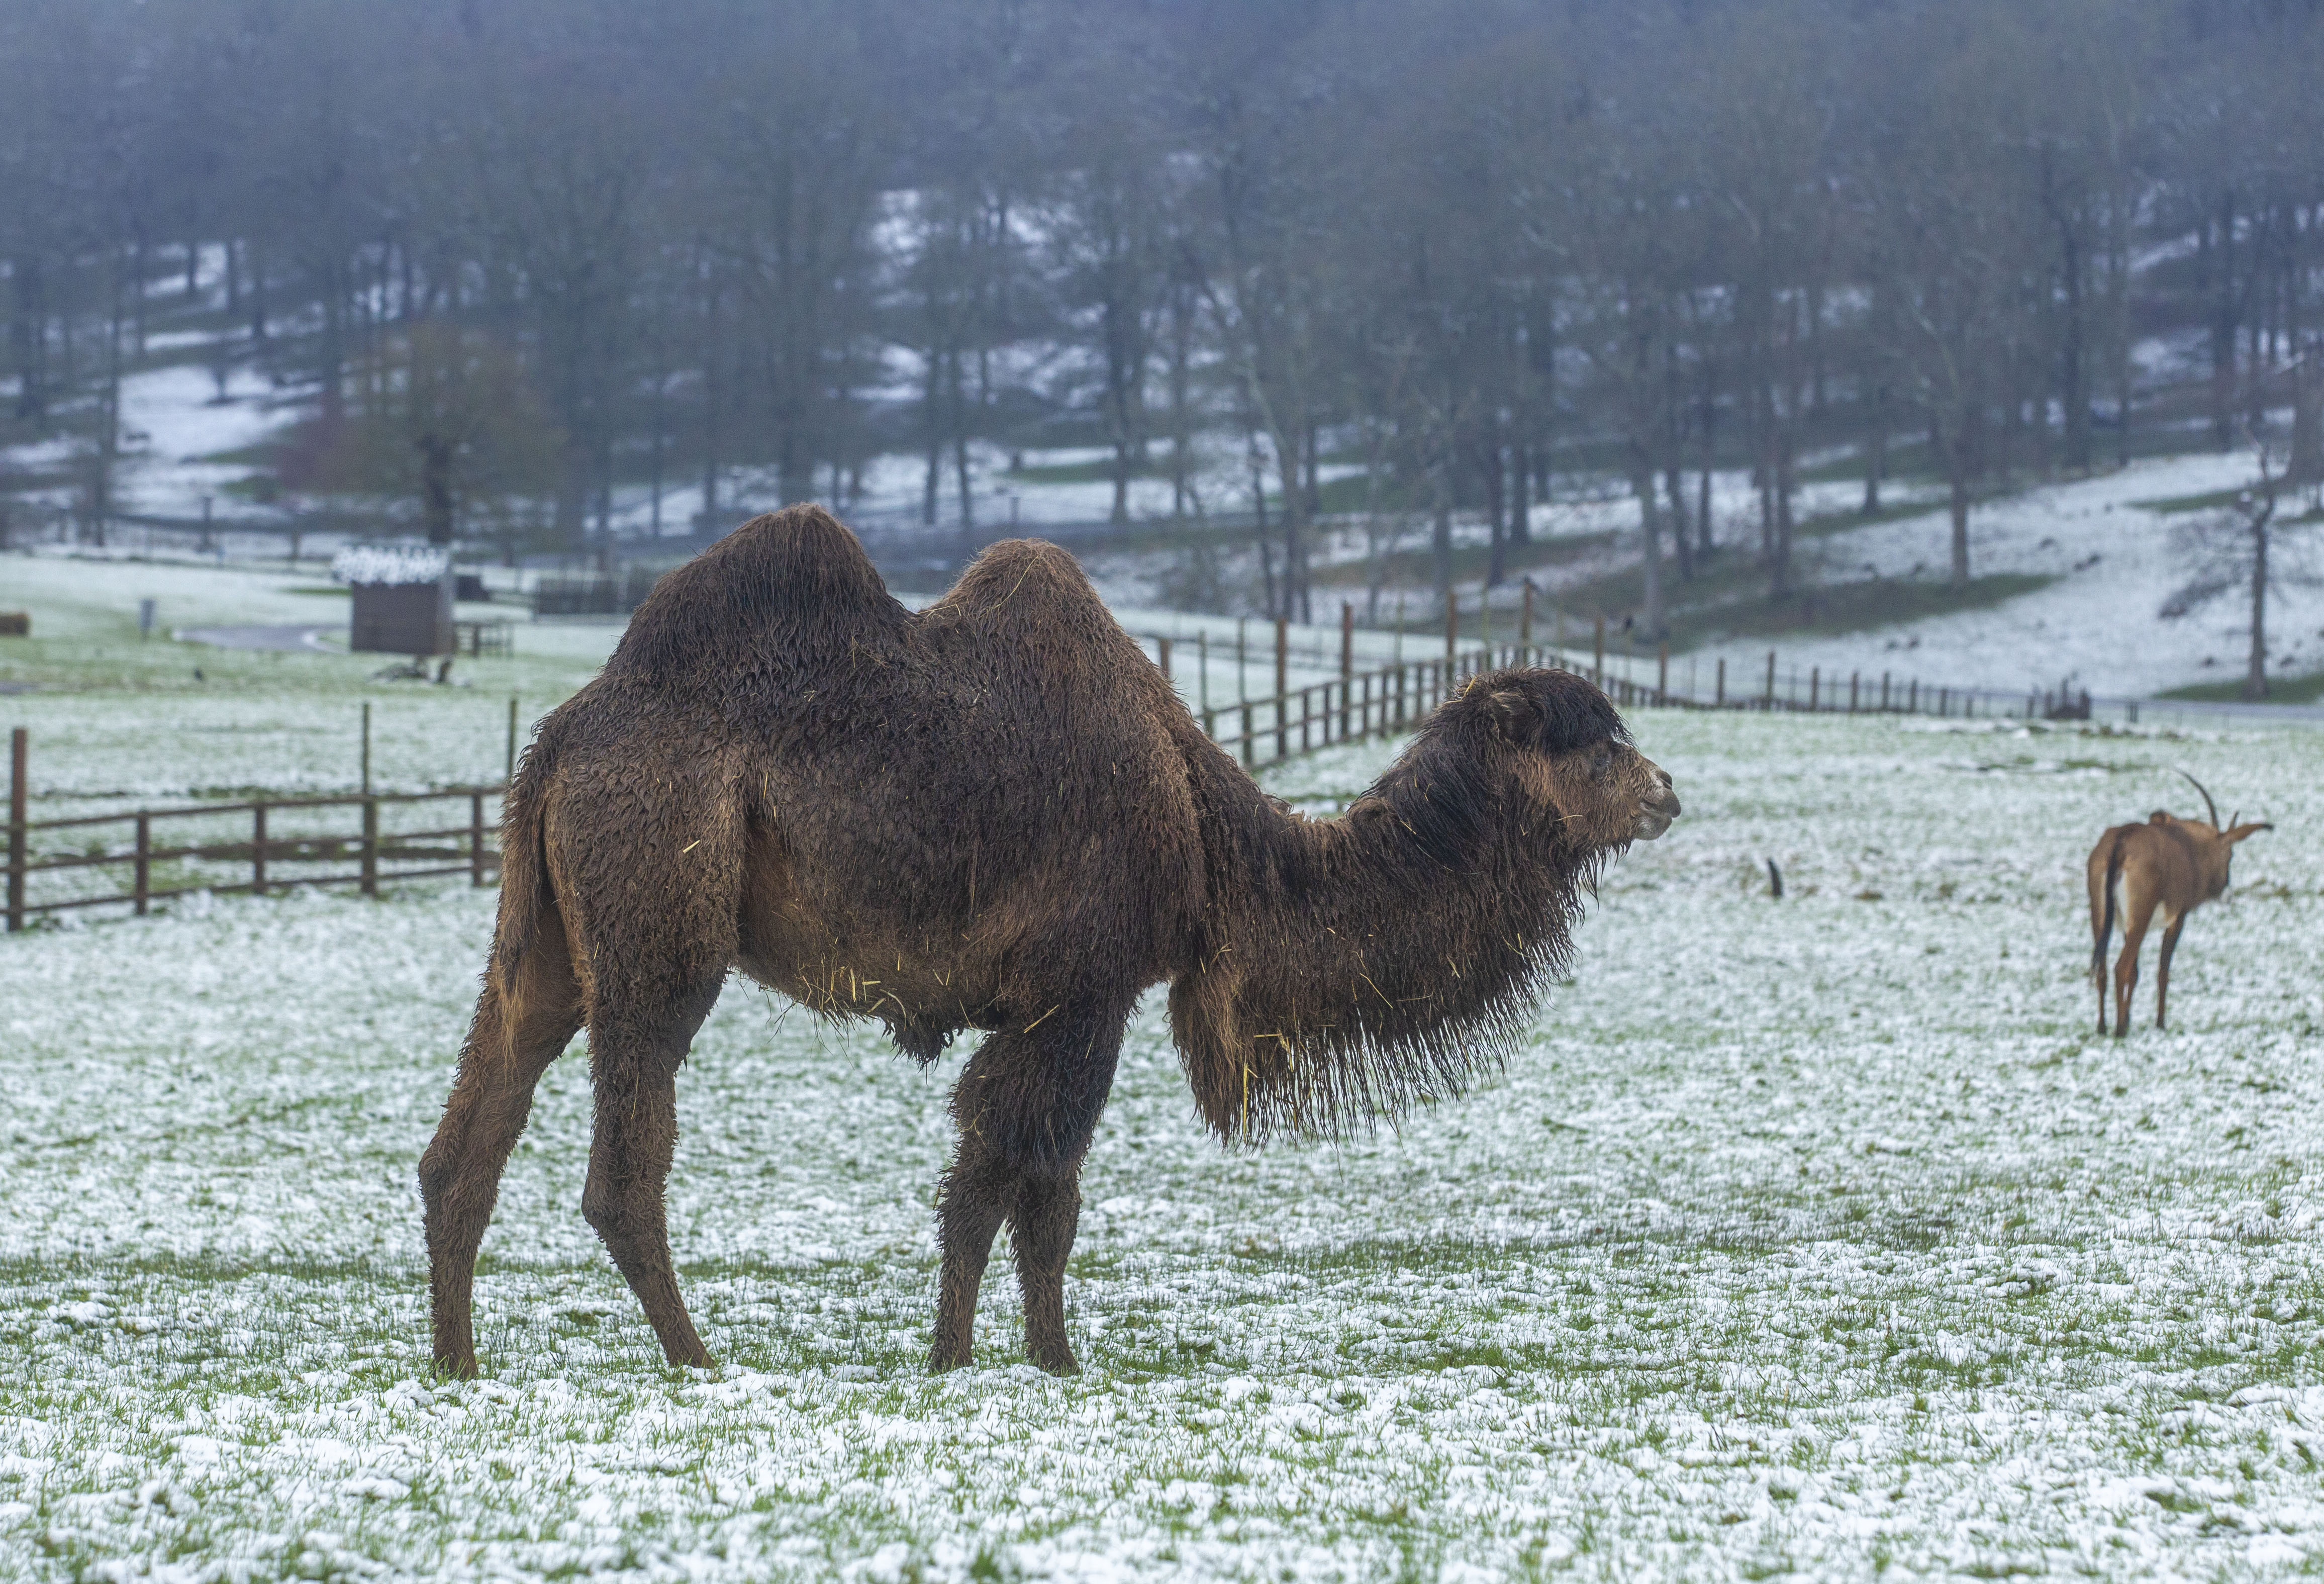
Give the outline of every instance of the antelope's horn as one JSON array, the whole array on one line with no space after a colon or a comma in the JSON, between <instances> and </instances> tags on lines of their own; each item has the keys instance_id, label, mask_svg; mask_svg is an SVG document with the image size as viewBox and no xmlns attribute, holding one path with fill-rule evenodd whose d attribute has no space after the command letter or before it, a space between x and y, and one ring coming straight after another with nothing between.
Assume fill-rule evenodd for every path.
<instances>
[{"instance_id":1,"label":"antelope's horn","mask_svg":"<svg viewBox=\"0 0 2324 1584\"><path fill-rule=\"evenodd\" d=\"M2219 829L2215 802L2201 783L2181 768L2175 771L2190 783L2203 798L2214 829Z\"/></svg>"}]
</instances>

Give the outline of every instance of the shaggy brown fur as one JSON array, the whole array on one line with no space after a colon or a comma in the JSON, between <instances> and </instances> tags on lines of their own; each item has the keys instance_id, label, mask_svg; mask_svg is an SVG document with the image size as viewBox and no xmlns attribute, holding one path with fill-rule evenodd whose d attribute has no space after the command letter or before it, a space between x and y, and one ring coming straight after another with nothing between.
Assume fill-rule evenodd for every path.
<instances>
[{"instance_id":1,"label":"shaggy brown fur","mask_svg":"<svg viewBox=\"0 0 2324 1584\"><path fill-rule=\"evenodd\" d=\"M967 1363L973 1308L993 1237L1008 1223L1025 1297L1028 1354L1047 1369L1071 1371L1061 1280L1078 1220L1078 1175L1138 996L1168 981L1172 1025L1203 1116L1226 1138L1345 1129L1460 1088L1499 1056L1564 957L1581 893L1609 855L1666 829L1679 803L1599 690L1570 673L1512 670L1482 676L1434 713L1404 756L1344 818L1310 822L1270 799L1206 736L1061 549L1021 540L991 546L943 600L915 616L890 597L853 535L816 507L758 518L665 579L636 616L604 673L544 721L506 805L500 916L479 1005L441 1125L421 1163L438 1364L474 1371L471 1292L477 1247L538 1078L579 1028L588 1028L597 1121L584 1206L675 1363L707 1363L672 1275L662 1197L675 1137L675 1072L733 967L833 1018L878 1018L923 1063L965 1028L986 1032L952 1095L960 1141L940 1195L941 1286L931 1366Z\"/></svg>"},{"instance_id":2,"label":"shaggy brown fur","mask_svg":"<svg viewBox=\"0 0 2324 1584\"><path fill-rule=\"evenodd\" d=\"M2163 811L2152 811L2148 822L2111 828L2102 835L2085 864L2094 943L2090 974L2098 997L2098 1033L2107 1033L2106 951L2117 918L2124 928L2123 946L2113 975L2116 1037L2126 1035L2144 938L2158 909L2165 925L2159 953L2155 1027L2164 1028L2171 965L2189 912L2226 891L2235 846L2253 834L2273 828L2268 822L2218 827L2216 807L2204 793L2210 821L2181 819Z\"/></svg>"}]
</instances>

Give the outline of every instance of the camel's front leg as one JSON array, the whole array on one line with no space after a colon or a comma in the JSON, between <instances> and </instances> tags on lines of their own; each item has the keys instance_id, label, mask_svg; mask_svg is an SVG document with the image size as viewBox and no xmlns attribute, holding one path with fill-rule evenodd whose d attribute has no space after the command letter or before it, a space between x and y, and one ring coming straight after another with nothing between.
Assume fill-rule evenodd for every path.
<instances>
[{"instance_id":1,"label":"camel's front leg","mask_svg":"<svg viewBox=\"0 0 2324 1584\"><path fill-rule=\"evenodd\" d=\"M1075 1375L1079 1368L1065 1334L1063 1302L1063 1276L1077 1228L1080 1202L1077 1163L1071 1173L1058 1178L1021 1178L1011 1218L1012 1246L1025 1308L1026 1351L1032 1363L1054 1374Z\"/></svg>"},{"instance_id":2,"label":"camel's front leg","mask_svg":"<svg viewBox=\"0 0 2324 1584\"><path fill-rule=\"evenodd\" d=\"M1013 1204L1015 1179L974 1134L964 1131L940 1190L937 1227L942 1261L936 1329L928 1366L933 1374L965 1366L971 1362L973 1317L993 1238Z\"/></svg>"},{"instance_id":3,"label":"camel's front leg","mask_svg":"<svg viewBox=\"0 0 2324 1584\"><path fill-rule=\"evenodd\" d=\"M675 1077L693 1036L717 994L715 987L671 994L645 1007L600 1007L590 1026L596 1124L582 1208L645 1311L671 1364L706 1366L712 1362L691 1321L678 1286L667 1232L664 1193L677 1135Z\"/></svg>"},{"instance_id":4,"label":"camel's front leg","mask_svg":"<svg viewBox=\"0 0 2324 1584\"><path fill-rule=\"evenodd\" d=\"M1006 1030L991 1034L964 1071L952 1102L961 1135L954 1160L945 1177L939 1207L942 1275L930 1369L941 1372L970 1362L974 1309L993 1237L1003 1221L1010 1225L1025 1307L1027 1353L1033 1362L1056 1374L1078 1370L1064 1326L1063 1275L1077 1227L1079 1170L1111 1081L1126 1013L1108 1011L1077 1016L1061 1012L1022 1032Z\"/></svg>"}]
</instances>

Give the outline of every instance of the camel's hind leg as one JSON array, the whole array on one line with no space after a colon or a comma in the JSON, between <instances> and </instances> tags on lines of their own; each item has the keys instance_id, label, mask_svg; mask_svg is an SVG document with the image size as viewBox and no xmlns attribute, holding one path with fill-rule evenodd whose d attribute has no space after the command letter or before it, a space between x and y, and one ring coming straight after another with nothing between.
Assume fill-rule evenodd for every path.
<instances>
[{"instance_id":1,"label":"camel's hind leg","mask_svg":"<svg viewBox=\"0 0 2324 1584\"><path fill-rule=\"evenodd\" d=\"M526 1123L538 1080L583 1023L581 997L560 924L552 912L533 945L503 983L489 981L481 997L443 1117L420 1164L430 1281L434 1359L439 1368L465 1376L475 1373L472 1314L473 1273L481 1239L491 1217L508 1155Z\"/></svg>"},{"instance_id":2,"label":"camel's hind leg","mask_svg":"<svg viewBox=\"0 0 2324 1584\"><path fill-rule=\"evenodd\" d=\"M1004 1220L1010 1227L1025 1309L1026 1350L1032 1362L1056 1374L1078 1370L1064 1326L1063 1276L1077 1228L1080 1167L1113 1077L1126 1012L1099 1011L1078 1016L1061 1011L1022 1032L1006 1030L991 1034L964 1071L952 1102L961 1135L954 1160L944 1181L938 1216L943 1264L930 1368L938 1372L970 1363L974 1310L993 1237Z\"/></svg>"},{"instance_id":3,"label":"camel's hind leg","mask_svg":"<svg viewBox=\"0 0 2324 1584\"><path fill-rule=\"evenodd\" d=\"M639 1005L606 1006L603 988L592 1015L590 1033L596 1124L582 1209L646 1312L670 1364L706 1366L712 1362L688 1316L677 1283L667 1233L664 1190L677 1136L675 1077L696 1032L717 997L719 982L674 988Z\"/></svg>"}]
</instances>

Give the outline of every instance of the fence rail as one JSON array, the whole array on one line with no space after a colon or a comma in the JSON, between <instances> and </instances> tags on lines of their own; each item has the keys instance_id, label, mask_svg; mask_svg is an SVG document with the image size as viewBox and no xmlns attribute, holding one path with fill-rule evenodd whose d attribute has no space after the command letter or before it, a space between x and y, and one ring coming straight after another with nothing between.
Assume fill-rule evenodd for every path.
<instances>
[{"instance_id":1,"label":"fence rail","mask_svg":"<svg viewBox=\"0 0 2324 1584\"><path fill-rule=\"evenodd\" d=\"M364 895L376 895L384 883L461 874L479 887L499 874L497 831L503 787L476 786L417 792L289 797L35 820L28 819L28 735L21 727L12 733L5 913L6 930L17 932L36 916L123 903L141 916L156 902L199 892L270 894L301 886L353 885ZM69 883L88 871L103 872L115 889L90 889ZM444 822L445 805L459 808L465 818Z\"/></svg>"},{"instance_id":2,"label":"fence rail","mask_svg":"<svg viewBox=\"0 0 2324 1584\"><path fill-rule=\"evenodd\" d=\"M1321 670L1332 658L1323 642L1294 644L1286 623L1274 622L1272 661L1275 689L1256 697L1246 692L1252 656L1239 639L1228 659L1238 697L1213 703L1209 695L1215 660L1205 630L1190 645L1182 634L1137 635L1193 707L1207 735L1251 767L1363 736L1407 730L1475 674L1507 666L1551 666L1586 675L1622 708L1671 708L1819 714L1911 714L1943 718L2088 719L2104 707L2134 724L2153 701L2097 699L2065 686L2015 692L1934 685L1889 672L1825 676L1820 668L1784 671L1774 650L1758 673L1730 688L1726 661L1715 658L1708 672L1691 660L1676 682L1666 646L1649 656L1607 653L1603 623L1597 624L1591 650L1535 643L1525 621L1516 641L1461 645L1457 622L1449 622L1443 655L1357 671L1352 617L1343 618L1337 677L1293 687L1293 666ZM1194 686L1188 690L1177 674L1191 658Z\"/></svg>"},{"instance_id":3,"label":"fence rail","mask_svg":"<svg viewBox=\"0 0 2324 1584\"><path fill-rule=\"evenodd\" d=\"M5 907L7 930L20 931L32 916L112 904L145 914L152 903L199 891L262 894L303 885L352 885L369 896L388 882L465 873L479 887L499 874L498 824L505 784L415 792L290 797L36 820L28 819L27 733L13 731ZM1250 654L1238 643L1231 661L1238 697L1211 699L1215 661L1205 632L1190 645L1181 635L1143 634L1139 639L1186 699L1207 736L1251 768L1343 743L1409 730L1475 674L1507 666L1552 666L1590 676L1618 706L1826 714L1912 714L1944 718L2090 719L2103 710L2136 724L2142 707L2190 715L2233 715L2225 708L2092 696L2061 688L2018 693L1927 684L1918 678L1781 670L1775 652L1733 687L1723 658L1704 668L1692 661L1675 686L1669 653L1609 655L1600 623L1589 652L1533 642L1524 624L1516 641L1462 646L1452 622L1443 655L1357 671L1352 621L1343 618L1338 676L1293 687L1294 650L1285 624L1274 623L1273 692L1247 696ZM62 877L89 870L125 875L128 889L80 894ZM208 838L156 846L155 834L189 825ZM465 805L465 822L427 822L443 804ZM1296 657L1319 670L1331 657L1320 642ZM509 770L514 770L516 716L512 699ZM1195 667L1191 689L1177 674L1189 658ZM2312 718L2316 711L2282 710L2278 718Z\"/></svg>"}]
</instances>

